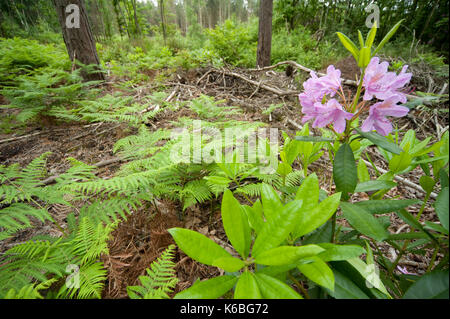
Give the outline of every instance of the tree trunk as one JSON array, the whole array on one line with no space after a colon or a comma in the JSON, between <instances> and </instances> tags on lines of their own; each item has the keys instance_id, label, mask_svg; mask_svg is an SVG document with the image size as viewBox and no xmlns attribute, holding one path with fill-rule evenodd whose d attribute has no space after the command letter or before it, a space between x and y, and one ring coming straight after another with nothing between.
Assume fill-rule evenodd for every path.
<instances>
[{"instance_id":1,"label":"tree trunk","mask_svg":"<svg viewBox=\"0 0 450 319\"><path fill-rule=\"evenodd\" d=\"M132 4L134 13L134 17L136 32L139 35L141 35L141 31L138 20L136 5L136 0L132 0Z\"/></svg>"},{"instance_id":2,"label":"tree trunk","mask_svg":"<svg viewBox=\"0 0 450 319\"><path fill-rule=\"evenodd\" d=\"M166 26L165 21L164 4L164 0L160 0L159 2L160 12L161 20L161 24L163 33L164 43L166 47L167 45L167 41Z\"/></svg>"},{"instance_id":3,"label":"tree trunk","mask_svg":"<svg viewBox=\"0 0 450 319\"><path fill-rule=\"evenodd\" d=\"M72 61L77 60L85 65L100 65L100 61L97 54L96 46L89 23L83 0L52 0L56 8L62 30L64 41L70 57ZM77 27L68 28L66 22L67 17L72 12L66 13L66 7L71 4L74 4L78 6L79 10L79 28ZM105 75L101 72L96 72L90 73L82 72L82 75L85 81L105 80Z\"/></svg>"},{"instance_id":4,"label":"tree trunk","mask_svg":"<svg viewBox=\"0 0 450 319\"><path fill-rule=\"evenodd\" d=\"M272 31L273 2L273 0L261 0L260 6L259 19L259 34L257 56L257 67L261 67L270 66L271 62L271 53Z\"/></svg>"}]
</instances>

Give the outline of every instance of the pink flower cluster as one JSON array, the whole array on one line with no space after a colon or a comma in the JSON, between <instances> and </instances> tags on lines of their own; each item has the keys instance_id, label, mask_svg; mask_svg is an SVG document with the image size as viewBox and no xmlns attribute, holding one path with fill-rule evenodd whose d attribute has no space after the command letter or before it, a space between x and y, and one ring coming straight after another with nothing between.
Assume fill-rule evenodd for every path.
<instances>
[{"instance_id":1,"label":"pink flower cluster","mask_svg":"<svg viewBox=\"0 0 450 319\"><path fill-rule=\"evenodd\" d=\"M388 72L388 68L389 64L386 62L380 63L379 58L374 57L366 69L363 81L364 94L363 101L369 101L375 98L381 101L370 107L369 115L362 125L362 130L366 132L375 130L380 134L385 136L392 132L393 128L386 116L399 117L403 117L408 114L409 109L398 104L407 102L406 95L399 91L402 88L411 80L412 74L406 73L407 67L406 65L398 75L393 72ZM313 127L318 128L322 128L332 124L334 129L338 133L342 133L346 130L347 121L352 119L356 115L350 112L351 104L343 106L339 102L335 97L337 93L343 97L341 72L332 65L328 67L326 75L320 78L312 71L310 79L304 83L304 92L300 94L299 98L302 106L303 118L303 123L314 119Z\"/></svg>"}]
</instances>

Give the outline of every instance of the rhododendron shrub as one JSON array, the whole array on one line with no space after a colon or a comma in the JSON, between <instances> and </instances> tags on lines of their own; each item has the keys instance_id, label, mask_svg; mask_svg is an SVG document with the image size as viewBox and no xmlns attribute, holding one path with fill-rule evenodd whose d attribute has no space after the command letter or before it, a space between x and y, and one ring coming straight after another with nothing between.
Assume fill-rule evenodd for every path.
<instances>
[{"instance_id":1,"label":"rhododendron shrub","mask_svg":"<svg viewBox=\"0 0 450 319\"><path fill-rule=\"evenodd\" d=\"M329 128L338 135L345 133L344 140L350 137L353 122L357 119L364 119L360 129L364 132L374 131L383 136L387 136L394 130L388 117L395 117L400 118L405 116L409 113L409 109L401 104L408 102L404 89L411 79L413 74L407 72L408 66L404 67L399 74L389 71L389 62L383 62L370 51L376 31L376 27L371 31L365 44L358 53L355 45L345 35L339 34L341 39L346 47L351 48L350 52L354 53L355 58L361 69L361 75L357 92L353 97L345 95L342 83L341 72L332 65L328 67L326 75L319 77L312 71L310 79L303 84L304 90L299 97L303 115L303 124L311 120L313 128ZM382 48L378 47L374 52L378 52ZM394 35L390 33L388 37Z\"/></svg>"}]
</instances>

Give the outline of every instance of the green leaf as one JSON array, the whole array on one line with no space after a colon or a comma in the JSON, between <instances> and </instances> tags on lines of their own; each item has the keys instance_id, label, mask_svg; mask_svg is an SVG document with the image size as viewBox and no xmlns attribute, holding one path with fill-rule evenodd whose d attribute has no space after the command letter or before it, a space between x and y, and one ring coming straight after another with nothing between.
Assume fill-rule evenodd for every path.
<instances>
[{"instance_id":1,"label":"green leaf","mask_svg":"<svg viewBox=\"0 0 450 319\"><path fill-rule=\"evenodd\" d=\"M334 292L335 281L333 272L330 268L324 261L317 257L310 258L314 262L307 264L299 265L298 268L307 278L323 287L324 287Z\"/></svg>"},{"instance_id":2,"label":"green leaf","mask_svg":"<svg viewBox=\"0 0 450 319\"><path fill-rule=\"evenodd\" d=\"M364 69L369 65L371 58L371 49L368 47L364 47L360 50L358 66L363 69Z\"/></svg>"},{"instance_id":3,"label":"green leaf","mask_svg":"<svg viewBox=\"0 0 450 319\"><path fill-rule=\"evenodd\" d=\"M307 245L303 246L283 246L275 248L265 251L261 253L255 257L255 263L263 265L274 266L279 266L291 264L296 263L300 259L308 257L314 256L324 251L324 249L316 245Z\"/></svg>"},{"instance_id":4,"label":"green leaf","mask_svg":"<svg viewBox=\"0 0 450 319\"><path fill-rule=\"evenodd\" d=\"M251 228L254 229L255 233L258 234L260 230L263 227L264 223L263 214L263 209L261 204L259 200L257 200L252 207L246 205L242 206L242 208L246 214Z\"/></svg>"},{"instance_id":5,"label":"green leaf","mask_svg":"<svg viewBox=\"0 0 450 319\"><path fill-rule=\"evenodd\" d=\"M420 200L407 199L409 200L373 200L365 201L354 203L355 206L359 207L372 214L384 214L391 213L403 208L420 203Z\"/></svg>"},{"instance_id":6,"label":"green leaf","mask_svg":"<svg viewBox=\"0 0 450 319\"><path fill-rule=\"evenodd\" d=\"M367 37L365 44L366 47L371 48L374 42L377 32L377 27L378 29L377 22L375 22Z\"/></svg>"},{"instance_id":7,"label":"green leaf","mask_svg":"<svg viewBox=\"0 0 450 319\"><path fill-rule=\"evenodd\" d=\"M301 295L300 295L289 286L283 282L270 276L260 273L256 273L255 276L261 293L264 299L303 299Z\"/></svg>"},{"instance_id":8,"label":"green leaf","mask_svg":"<svg viewBox=\"0 0 450 319\"><path fill-rule=\"evenodd\" d=\"M357 172L358 178L360 183L362 183L370 181L370 175L367 167L364 161L361 159L358 163L357 168Z\"/></svg>"},{"instance_id":9,"label":"green leaf","mask_svg":"<svg viewBox=\"0 0 450 319\"><path fill-rule=\"evenodd\" d=\"M222 258L234 258L226 250L207 237L197 232L191 230L179 228L173 228L168 230L181 250L190 257L195 260L206 265L214 266L214 262ZM234 272L234 268L230 271L230 272Z\"/></svg>"},{"instance_id":10,"label":"green leaf","mask_svg":"<svg viewBox=\"0 0 450 319\"><path fill-rule=\"evenodd\" d=\"M335 279L335 287L334 291L328 290L329 294L336 299L369 299L369 297L354 283L348 278L336 270L333 270L334 275Z\"/></svg>"},{"instance_id":11,"label":"green leaf","mask_svg":"<svg viewBox=\"0 0 450 319\"><path fill-rule=\"evenodd\" d=\"M355 190L355 193L364 192L368 192L382 190L387 190L396 187L397 185L395 182L378 180L374 180L376 181L369 181L358 184Z\"/></svg>"},{"instance_id":12,"label":"green leaf","mask_svg":"<svg viewBox=\"0 0 450 319\"><path fill-rule=\"evenodd\" d=\"M357 47L347 36L340 32L337 32L339 39L346 49L352 54L356 61L359 61L359 51Z\"/></svg>"},{"instance_id":13,"label":"green leaf","mask_svg":"<svg viewBox=\"0 0 450 319\"><path fill-rule=\"evenodd\" d=\"M278 194L277 193L273 187L267 184L263 184L262 187L261 194L261 198L263 207L263 211L265 216L268 220L272 218L283 208L283 204L282 204Z\"/></svg>"},{"instance_id":14,"label":"green leaf","mask_svg":"<svg viewBox=\"0 0 450 319\"><path fill-rule=\"evenodd\" d=\"M408 289L402 299L449 299L449 270L446 271L436 271L426 274L417 281Z\"/></svg>"},{"instance_id":15,"label":"green leaf","mask_svg":"<svg viewBox=\"0 0 450 319\"><path fill-rule=\"evenodd\" d=\"M230 190L226 190L223 197L222 204L222 218L224 229L228 238L235 249L241 256L244 260L248 257L251 243L251 231L245 213L241 208L240 203L234 198L232 193Z\"/></svg>"},{"instance_id":16,"label":"green leaf","mask_svg":"<svg viewBox=\"0 0 450 319\"><path fill-rule=\"evenodd\" d=\"M449 187L445 187L441 192L438 197L436 201L435 206L436 212L443 227L448 231L449 231Z\"/></svg>"},{"instance_id":17,"label":"green leaf","mask_svg":"<svg viewBox=\"0 0 450 319\"><path fill-rule=\"evenodd\" d=\"M222 296L234 287L238 279L237 277L228 275L226 276L222 276L200 282L196 283L191 287L177 294L173 299L216 299Z\"/></svg>"},{"instance_id":18,"label":"green leaf","mask_svg":"<svg viewBox=\"0 0 450 319\"><path fill-rule=\"evenodd\" d=\"M363 234L369 237L376 239L377 241L381 241L385 240L388 236L388 234L381 223L372 215L366 211L362 208L352 204L341 202L341 207L343 211L344 216L351 225L357 230Z\"/></svg>"},{"instance_id":19,"label":"green leaf","mask_svg":"<svg viewBox=\"0 0 450 319\"><path fill-rule=\"evenodd\" d=\"M318 205L319 199L319 183L317 175L313 173L303 180L303 181L297 192L295 199L298 200L302 200L303 204L302 209L306 211L312 211Z\"/></svg>"},{"instance_id":20,"label":"green leaf","mask_svg":"<svg viewBox=\"0 0 450 319\"><path fill-rule=\"evenodd\" d=\"M365 262L358 258L351 259L346 261L348 263L358 271L366 281L368 286L372 286L380 291L386 295L386 296L391 297L380 278L377 271L375 264L371 264L370 257L371 251L368 251L368 263L366 264Z\"/></svg>"},{"instance_id":21,"label":"green leaf","mask_svg":"<svg viewBox=\"0 0 450 319\"><path fill-rule=\"evenodd\" d=\"M391 172L396 174L401 172L408 168L411 164L412 160L412 158L410 154L406 152L403 152L399 155L395 155L389 162L389 168Z\"/></svg>"},{"instance_id":22,"label":"green leaf","mask_svg":"<svg viewBox=\"0 0 450 319\"><path fill-rule=\"evenodd\" d=\"M388 33L383 39L373 53L372 57L373 56L375 56L384 46L395 34L403 21L405 20L403 19L397 23Z\"/></svg>"},{"instance_id":23,"label":"green leaf","mask_svg":"<svg viewBox=\"0 0 450 319\"><path fill-rule=\"evenodd\" d=\"M291 165L288 164L284 162L280 162L277 169L277 173L282 176L286 176L291 173L293 169L292 169Z\"/></svg>"},{"instance_id":24,"label":"green leaf","mask_svg":"<svg viewBox=\"0 0 450 319\"><path fill-rule=\"evenodd\" d=\"M358 31L358 38L360 46L360 48L364 47L365 45L362 32L359 29Z\"/></svg>"},{"instance_id":25,"label":"green leaf","mask_svg":"<svg viewBox=\"0 0 450 319\"><path fill-rule=\"evenodd\" d=\"M337 245L329 243L323 243L318 245L326 250L318 255L319 258L326 262L331 261L343 261L354 258L358 257L366 252L361 246L353 245Z\"/></svg>"},{"instance_id":26,"label":"green leaf","mask_svg":"<svg viewBox=\"0 0 450 319\"><path fill-rule=\"evenodd\" d=\"M334 161L333 170L333 175L337 190L343 193L343 197L345 200L348 196L348 193L353 193L356 187L357 183L357 169L355 161L354 154L351 148L348 144L343 144L340 148L336 154Z\"/></svg>"},{"instance_id":27,"label":"green leaf","mask_svg":"<svg viewBox=\"0 0 450 319\"><path fill-rule=\"evenodd\" d=\"M393 143L388 139L374 132L364 132L359 129L356 129L359 135L369 140L376 145L394 154L400 155L403 151L400 147Z\"/></svg>"},{"instance_id":28,"label":"green leaf","mask_svg":"<svg viewBox=\"0 0 450 319\"><path fill-rule=\"evenodd\" d=\"M327 198L317 205L311 210L302 209L299 214L299 218L296 226L296 230L293 235L295 240L296 239L315 230L327 222L334 214L339 206L340 201L341 197L341 193L337 193Z\"/></svg>"},{"instance_id":29,"label":"green leaf","mask_svg":"<svg viewBox=\"0 0 450 319\"><path fill-rule=\"evenodd\" d=\"M295 140L302 142L334 142L335 140L330 138L326 138L319 136L297 136L296 135Z\"/></svg>"},{"instance_id":30,"label":"green leaf","mask_svg":"<svg viewBox=\"0 0 450 319\"><path fill-rule=\"evenodd\" d=\"M284 241L293 230L299 219L299 214L302 210L302 201L297 201L297 200L289 203L270 219L266 222L257 237L253 246L252 255L256 256L264 251L277 247Z\"/></svg>"},{"instance_id":31,"label":"green leaf","mask_svg":"<svg viewBox=\"0 0 450 319\"><path fill-rule=\"evenodd\" d=\"M245 262L240 259L233 257L222 257L215 260L214 261L212 265L219 268L226 270L226 271L231 273L236 272L240 270L245 267Z\"/></svg>"},{"instance_id":32,"label":"green leaf","mask_svg":"<svg viewBox=\"0 0 450 319\"><path fill-rule=\"evenodd\" d=\"M234 299L260 299L262 298L255 276L252 272L246 271L241 274L237 283L234 295Z\"/></svg>"}]
</instances>

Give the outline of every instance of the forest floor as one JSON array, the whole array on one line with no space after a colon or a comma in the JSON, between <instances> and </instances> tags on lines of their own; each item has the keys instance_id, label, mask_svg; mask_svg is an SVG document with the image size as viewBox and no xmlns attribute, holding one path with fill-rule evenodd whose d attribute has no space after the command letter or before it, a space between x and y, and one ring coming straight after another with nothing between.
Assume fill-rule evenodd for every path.
<instances>
[{"instance_id":1,"label":"forest floor","mask_svg":"<svg viewBox=\"0 0 450 319\"><path fill-rule=\"evenodd\" d=\"M114 231L109 247L109 255L102 257L109 274L103 298L127 298L126 286L138 284L138 279L165 248L174 243L166 229L174 227L182 227L195 230L211 238L231 252L231 247L228 243L221 222L219 201L197 206L186 211L182 220L178 217L182 208L180 204L161 199L153 206L145 207L134 213ZM239 106L243 111L238 120L265 122L271 127L279 129L281 140L281 130L292 136L300 129L301 115L296 94L278 94L263 87L264 85L285 92L302 90L295 78L276 71L224 70L205 68L175 73L162 85L174 101L188 101L205 94L226 101L225 106ZM44 152L53 152L48 159L48 175L52 176L63 172L70 167L67 158L72 157L89 164L108 163L98 169L98 176L106 179L114 175L120 166L113 153L113 145L120 139L138 131L125 124L101 123L87 125L54 123L51 119L42 119L41 123L29 126L19 134L0 134L0 164L7 165L19 163L22 167ZM435 142L443 127L448 127L448 114L436 115L416 108L406 117L395 123L403 130L414 129L421 140L432 135ZM175 260L179 282L175 293L190 286L196 280L214 277L220 274L219 269L199 264L178 251ZM59 235L59 231L46 224L23 232L10 240L3 241L0 245L1 252L38 234ZM166 110L146 124L150 129L172 128L171 121L183 115L191 115L187 109L182 108L177 111ZM320 179L322 188L329 190L332 176L332 167L326 156L310 167L310 172L316 172ZM401 263L409 272L419 274L425 271L431 254L405 256ZM409 199L423 199L425 194L400 182L387 196ZM335 65L343 71L343 78L354 80L358 69L352 59L345 59ZM133 96L136 102L157 89L148 82L148 86L136 87ZM57 222L65 223L66 207L56 205L50 210ZM394 232L404 231L407 225L396 216L390 214L391 223L390 230ZM377 167L387 169L386 164L380 154L372 147L370 153ZM434 211L429 205L423 214L425 220L438 221ZM420 170L416 170L403 177L419 185ZM114 83L120 79L113 79L104 89L106 94L118 90ZM272 104L284 104L270 115L261 114ZM382 248L388 258L395 258L387 245ZM411 213L417 213L420 207L412 206ZM237 73L248 80L234 76L229 72ZM309 74L305 73L300 77L307 78ZM417 88L412 83L410 90ZM0 114L11 110L0 110ZM355 90L350 85L347 90Z\"/></svg>"}]
</instances>

